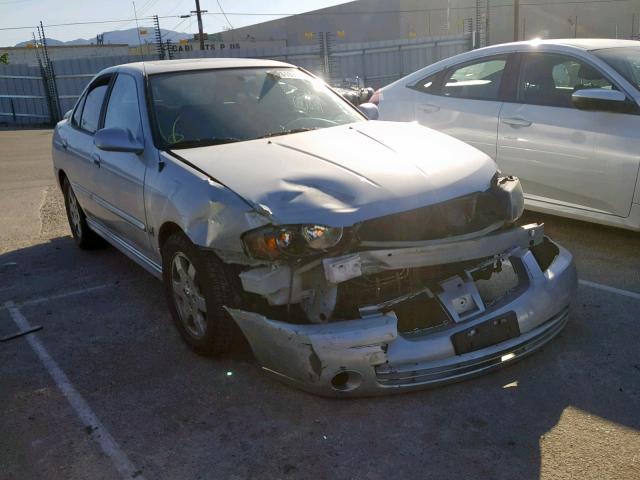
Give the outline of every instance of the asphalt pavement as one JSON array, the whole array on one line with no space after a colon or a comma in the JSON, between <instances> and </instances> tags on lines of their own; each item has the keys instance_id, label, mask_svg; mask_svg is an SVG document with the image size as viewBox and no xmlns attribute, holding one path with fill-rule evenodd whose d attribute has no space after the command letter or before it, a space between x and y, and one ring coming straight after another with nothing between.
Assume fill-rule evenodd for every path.
<instances>
[{"instance_id":1,"label":"asphalt pavement","mask_svg":"<svg viewBox=\"0 0 640 480\"><path fill-rule=\"evenodd\" d=\"M0 479L388 479L392 478L475 479L639 479L640 468L640 234L528 212L525 220L545 222L547 232L575 255L582 282L565 331L540 352L498 372L458 384L425 391L380 398L336 400L317 397L285 386L265 376L246 349L214 360L196 356L183 344L167 313L160 283L113 248L80 252L71 239L50 159L51 130L4 130L0 138L0 337L23 328L41 326L43 330L0 344Z\"/></svg>"}]
</instances>

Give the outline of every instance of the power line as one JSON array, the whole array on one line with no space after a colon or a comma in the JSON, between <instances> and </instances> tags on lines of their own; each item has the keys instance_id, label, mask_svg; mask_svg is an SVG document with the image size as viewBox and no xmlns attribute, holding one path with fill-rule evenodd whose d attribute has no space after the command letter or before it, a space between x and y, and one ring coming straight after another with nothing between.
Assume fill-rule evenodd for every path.
<instances>
[{"instance_id":1,"label":"power line","mask_svg":"<svg viewBox=\"0 0 640 480\"><path fill-rule=\"evenodd\" d=\"M71 26L80 25L103 24L111 23L132 22L136 20L134 17L130 19L109 20L95 21L91 21L75 22L45 25L43 26L49 28L54 27ZM8 30L32 29L36 26L23 26L21 27L4 27L0 28L0 31ZM150 19L153 17L139 17L138 20L146 19Z\"/></svg>"},{"instance_id":2,"label":"power line","mask_svg":"<svg viewBox=\"0 0 640 480\"><path fill-rule=\"evenodd\" d=\"M220 10L226 21L231 29L234 29L233 25L232 25L224 11L220 2L220 0L216 0L217 3Z\"/></svg>"},{"instance_id":3,"label":"power line","mask_svg":"<svg viewBox=\"0 0 640 480\"><path fill-rule=\"evenodd\" d=\"M183 23L188 20L191 20L191 16L183 19L175 25L169 29L169 30L173 32L166 35L165 38L167 40L174 40L182 33L175 30Z\"/></svg>"}]
</instances>

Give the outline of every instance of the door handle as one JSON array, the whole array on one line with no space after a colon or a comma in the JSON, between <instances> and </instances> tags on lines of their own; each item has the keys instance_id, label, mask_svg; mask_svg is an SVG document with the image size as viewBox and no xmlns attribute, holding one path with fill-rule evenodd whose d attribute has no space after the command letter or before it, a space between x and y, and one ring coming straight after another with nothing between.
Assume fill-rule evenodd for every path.
<instances>
[{"instance_id":1,"label":"door handle","mask_svg":"<svg viewBox=\"0 0 640 480\"><path fill-rule=\"evenodd\" d=\"M96 154L93 154L92 157L93 163L98 167L100 167L102 161L100 156Z\"/></svg>"},{"instance_id":2,"label":"door handle","mask_svg":"<svg viewBox=\"0 0 640 480\"><path fill-rule=\"evenodd\" d=\"M424 112L425 113L434 113L439 111L440 107L436 105L429 104L426 104L422 105L418 105L418 109Z\"/></svg>"},{"instance_id":3,"label":"door handle","mask_svg":"<svg viewBox=\"0 0 640 480\"><path fill-rule=\"evenodd\" d=\"M66 139L61 139L61 144L62 148L66 150L68 147L68 143Z\"/></svg>"},{"instance_id":4,"label":"door handle","mask_svg":"<svg viewBox=\"0 0 640 480\"><path fill-rule=\"evenodd\" d=\"M508 118L502 118L501 121L502 123L515 127L527 127L532 125L532 122L524 119L522 118L514 117Z\"/></svg>"}]
</instances>

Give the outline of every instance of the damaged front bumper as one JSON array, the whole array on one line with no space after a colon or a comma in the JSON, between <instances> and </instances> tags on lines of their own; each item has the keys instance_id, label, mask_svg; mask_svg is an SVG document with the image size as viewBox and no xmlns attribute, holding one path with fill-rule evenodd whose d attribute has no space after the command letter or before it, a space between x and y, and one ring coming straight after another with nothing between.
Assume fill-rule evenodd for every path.
<instances>
[{"instance_id":1,"label":"damaged front bumper","mask_svg":"<svg viewBox=\"0 0 640 480\"><path fill-rule=\"evenodd\" d=\"M246 336L257 359L267 372L288 383L317 394L327 396L369 396L423 388L461 380L508 364L536 350L557 335L567 321L568 307L577 286L577 276L571 253L545 238L543 252L542 226L525 226L507 232L477 239L460 242L442 243L426 248L419 247L390 250L369 250L356 261L352 258L331 259L323 264L326 278L338 282L360 275L403 265L422 266L437 265L437 258L456 261L488 255L499 255L510 264L517 278L517 283L495 301L487 302L479 292L475 281L468 275L456 276L440 283L440 288L427 293L445 308L451 321L446 325L413 333L399 332L395 305L400 305L402 300L361 309L362 318L318 324L293 324L268 318L261 314L235 309L228 310Z\"/></svg>"}]
</instances>

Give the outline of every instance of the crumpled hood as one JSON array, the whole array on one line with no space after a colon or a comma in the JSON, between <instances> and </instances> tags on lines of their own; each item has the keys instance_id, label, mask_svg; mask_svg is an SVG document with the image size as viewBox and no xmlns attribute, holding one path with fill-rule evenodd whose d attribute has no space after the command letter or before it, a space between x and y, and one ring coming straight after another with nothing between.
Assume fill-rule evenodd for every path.
<instances>
[{"instance_id":1,"label":"crumpled hood","mask_svg":"<svg viewBox=\"0 0 640 480\"><path fill-rule=\"evenodd\" d=\"M252 205L271 213L274 222L282 224L314 223L332 226L349 226L364 220L434 204L475 192L487 190L497 169L494 161L481 152L453 138L414 123L378 122L371 121L264 139L214 146L179 150L175 153L234 191Z\"/></svg>"}]
</instances>

